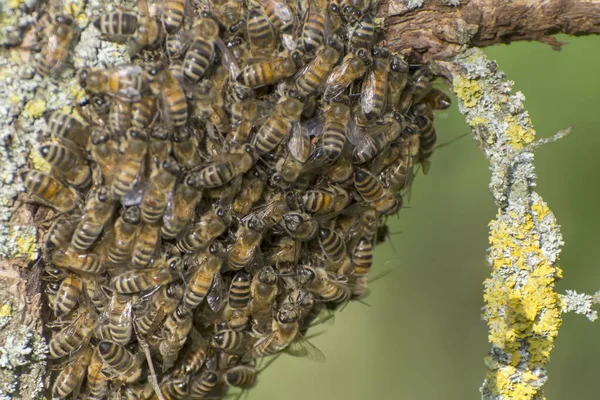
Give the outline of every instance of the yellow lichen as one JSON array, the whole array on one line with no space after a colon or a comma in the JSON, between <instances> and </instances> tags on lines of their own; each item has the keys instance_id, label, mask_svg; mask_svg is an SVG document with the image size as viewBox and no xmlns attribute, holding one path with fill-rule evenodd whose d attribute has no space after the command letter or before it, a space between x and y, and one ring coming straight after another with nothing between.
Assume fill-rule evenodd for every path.
<instances>
[{"instance_id":1,"label":"yellow lichen","mask_svg":"<svg viewBox=\"0 0 600 400\"><path fill-rule=\"evenodd\" d=\"M483 92L477 81L473 80L468 80L460 77L456 77L453 81L453 85L454 91L457 97L463 102L464 106L470 108L476 106L482 96Z\"/></svg>"},{"instance_id":2,"label":"yellow lichen","mask_svg":"<svg viewBox=\"0 0 600 400\"><path fill-rule=\"evenodd\" d=\"M535 132L532 128L527 130L523 125L531 125L529 124L521 124L517 123L514 116L510 116L505 120L509 124L506 133L510 139L510 143L512 147L516 150L520 150L526 145L534 141L535 136Z\"/></svg>"},{"instance_id":3,"label":"yellow lichen","mask_svg":"<svg viewBox=\"0 0 600 400\"><path fill-rule=\"evenodd\" d=\"M12 315L12 309L10 305L8 304L4 304L0 306L0 318L4 318L9 317Z\"/></svg>"},{"instance_id":4,"label":"yellow lichen","mask_svg":"<svg viewBox=\"0 0 600 400\"><path fill-rule=\"evenodd\" d=\"M14 94L10 96L10 100L9 98L11 104L16 105L20 103L21 99L20 95Z\"/></svg>"},{"instance_id":5,"label":"yellow lichen","mask_svg":"<svg viewBox=\"0 0 600 400\"><path fill-rule=\"evenodd\" d=\"M20 5L24 3L24 0L9 0L8 3L9 10L10 9L15 9L19 8Z\"/></svg>"},{"instance_id":6,"label":"yellow lichen","mask_svg":"<svg viewBox=\"0 0 600 400\"><path fill-rule=\"evenodd\" d=\"M41 155L36 151L32 151L29 155L29 160L32 165L34 169L44 172L49 173L51 168L47 161L41 157Z\"/></svg>"},{"instance_id":7,"label":"yellow lichen","mask_svg":"<svg viewBox=\"0 0 600 400\"><path fill-rule=\"evenodd\" d=\"M511 370L520 360L520 351L527 351L530 355L528 363L534 366L542 366L547 363L561 324L558 294L553 291L555 283L562 273L559 268L550 264L543 255L540 246L540 239L536 232L533 218L530 214L520 215L515 212L509 212L490 223L490 255L495 273L486 281L485 290L486 314L490 331L489 340L492 344L512 355L511 364L488 371L487 381L496 382L495 387L500 395L509 398L530 399L539 390L530 384L536 377L530 373L517 382L509 382L508 377L512 374ZM550 212L545 204L537 203L533 207L537 217L548 215ZM529 276L525 279L520 274L521 269ZM525 339L527 346L522 346Z\"/></svg>"},{"instance_id":8,"label":"yellow lichen","mask_svg":"<svg viewBox=\"0 0 600 400\"><path fill-rule=\"evenodd\" d=\"M46 110L46 100L38 98L30 101L26 104L23 111L25 115L29 115L33 118L37 118L41 117Z\"/></svg>"},{"instance_id":9,"label":"yellow lichen","mask_svg":"<svg viewBox=\"0 0 600 400\"><path fill-rule=\"evenodd\" d=\"M9 241L14 242L16 246L14 250L16 252L12 256L20 257L25 256L31 260L35 260L37 257L37 236L34 229L32 233L29 229L23 229L20 227L11 227L9 233Z\"/></svg>"},{"instance_id":10,"label":"yellow lichen","mask_svg":"<svg viewBox=\"0 0 600 400\"><path fill-rule=\"evenodd\" d=\"M474 116L469 122L470 126L474 127L478 125L484 125L488 123L489 121L488 119L480 116Z\"/></svg>"}]
</instances>

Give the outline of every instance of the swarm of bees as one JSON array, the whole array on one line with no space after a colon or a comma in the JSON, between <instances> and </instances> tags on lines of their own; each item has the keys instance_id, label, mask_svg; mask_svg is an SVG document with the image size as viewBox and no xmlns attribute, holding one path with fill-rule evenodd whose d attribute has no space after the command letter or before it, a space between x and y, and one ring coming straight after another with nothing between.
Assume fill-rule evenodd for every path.
<instances>
[{"instance_id":1,"label":"swarm of bees","mask_svg":"<svg viewBox=\"0 0 600 400\"><path fill-rule=\"evenodd\" d=\"M449 96L432 87L433 73L424 65L412 65L382 45L376 1L364 0L207 0L201 1L165 0L153 15L141 0L133 10L119 8L92 21L105 40L129 44L132 64L79 70L77 77L88 97L78 110L81 118L55 111L46 114L50 138L38 151L51 167L51 174L32 169L22 173L23 183L35 200L58 213L44 239L44 258L50 314L49 356L54 362L52 398L192 399L221 398L229 387L248 389L256 384L260 359L282 353L323 361L325 356L303 336L310 327L331 317L329 312L366 295L374 245L386 239L385 217L399 212L419 166L426 172L436 141L432 112L450 106ZM39 74L56 77L67 62L74 21L65 16L56 16L37 67Z\"/></svg>"}]
</instances>

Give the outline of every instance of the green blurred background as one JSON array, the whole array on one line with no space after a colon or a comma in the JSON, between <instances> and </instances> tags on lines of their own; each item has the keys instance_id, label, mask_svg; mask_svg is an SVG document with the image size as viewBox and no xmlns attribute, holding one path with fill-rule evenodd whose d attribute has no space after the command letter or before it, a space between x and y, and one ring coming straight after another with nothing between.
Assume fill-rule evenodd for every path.
<instances>
[{"instance_id":1,"label":"green blurred background","mask_svg":"<svg viewBox=\"0 0 600 400\"><path fill-rule=\"evenodd\" d=\"M295 399L327 400L332 399L479 399L478 390L484 377L483 359L488 349L486 324L481 320L482 283L489 271L485 258L487 244L487 224L497 213L487 188L489 176L486 162L475 141L467 137L436 152L429 175L418 177L413 188L411 206L389 220L392 232L403 231L377 249L374 272L393 267L393 273L372 284L367 306L357 303L350 303L324 335L310 340L328 356L325 364L283 356L259 376L259 385L251 391L248 400ZM574 38L558 36L559 40L569 43L558 53L549 46L538 43L517 43L485 49L526 97L525 105L531 116L539 137L549 136L573 123L575 130L569 138L536 151L538 190L554 212L562 228L566 243L561 259L565 279L557 285L560 292L570 289L591 294L600 288L600 269L597 264L599 214L597 209L600 138L597 131L600 123L598 56L600 37ZM549 380L545 388L548 399L595 399L600 389L597 360L600 355L600 325L590 323L582 316L566 315L548 368ZM436 114L436 126L440 143L468 131L463 118L454 104L448 111Z\"/></svg>"}]
</instances>

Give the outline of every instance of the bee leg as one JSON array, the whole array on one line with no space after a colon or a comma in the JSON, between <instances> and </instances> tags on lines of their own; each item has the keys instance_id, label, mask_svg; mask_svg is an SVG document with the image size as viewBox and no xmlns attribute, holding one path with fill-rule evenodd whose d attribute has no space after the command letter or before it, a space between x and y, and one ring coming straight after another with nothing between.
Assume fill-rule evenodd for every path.
<instances>
[{"instance_id":1,"label":"bee leg","mask_svg":"<svg viewBox=\"0 0 600 400\"><path fill-rule=\"evenodd\" d=\"M158 384L158 380L155 371L148 343L138 334L136 333L140 346L144 353L149 369L150 375L149 379L152 386L158 399L159 400L165 400L161 390Z\"/></svg>"}]
</instances>

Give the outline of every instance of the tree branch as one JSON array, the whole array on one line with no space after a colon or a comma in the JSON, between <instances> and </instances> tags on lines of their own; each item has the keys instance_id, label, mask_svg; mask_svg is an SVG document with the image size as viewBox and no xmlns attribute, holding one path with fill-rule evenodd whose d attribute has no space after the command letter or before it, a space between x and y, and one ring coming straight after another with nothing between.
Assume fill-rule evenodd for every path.
<instances>
[{"instance_id":1,"label":"tree branch","mask_svg":"<svg viewBox=\"0 0 600 400\"><path fill-rule=\"evenodd\" d=\"M539 194L534 191L536 180L533 158L535 132L528 114L522 104L523 96L520 92L510 95L512 84L498 68L495 62L488 60L480 49L467 50L452 60L434 63L434 71L448 78L459 102L459 110L464 114L489 162L492 173L490 189L498 209L497 217L490 222L488 261L493 273L484 283L484 317L488 323L491 349L485 360L487 374L481 390L483 399L543 399L542 386L547 380L545 368L562 320L559 294L554 291L556 281L563 276L557 264L563 240L554 216Z\"/></svg>"},{"instance_id":2,"label":"tree branch","mask_svg":"<svg viewBox=\"0 0 600 400\"><path fill-rule=\"evenodd\" d=\"M561 43L548 35L563 33L577 36L600 33L600 0L520 0L508 1L486 0L464 0L456 7L443 4L459 3L448 1L443 2L427 0L422 8L413 8L408 5L423 3L403 0L381 0L378 16L385 20L386 38L388 46L393 50L405 54L412 53L418 55L425 61L433 59L447 59L456 55L465 47L481 47L520 40L534 40L546 42L559 49Z\"/></svg>"}]
</instances>

